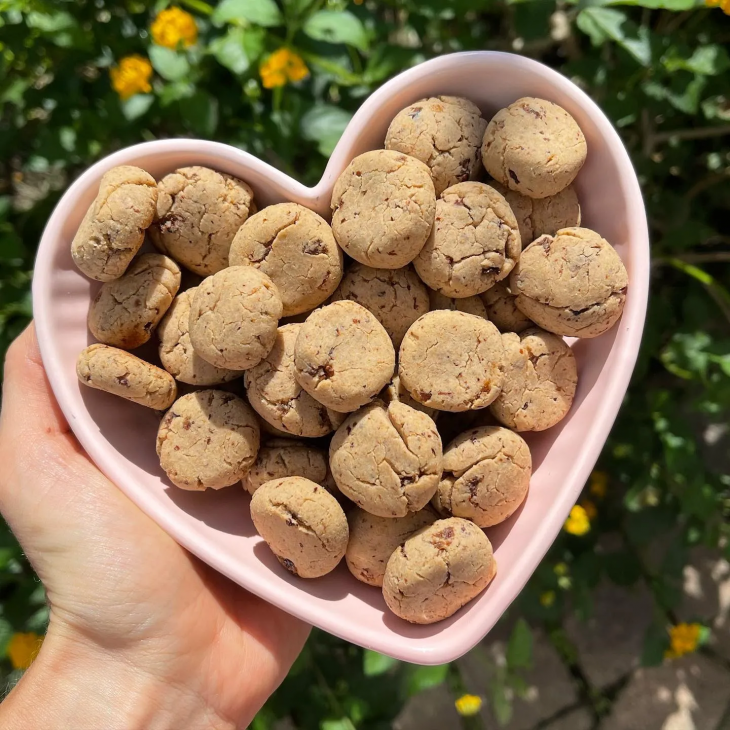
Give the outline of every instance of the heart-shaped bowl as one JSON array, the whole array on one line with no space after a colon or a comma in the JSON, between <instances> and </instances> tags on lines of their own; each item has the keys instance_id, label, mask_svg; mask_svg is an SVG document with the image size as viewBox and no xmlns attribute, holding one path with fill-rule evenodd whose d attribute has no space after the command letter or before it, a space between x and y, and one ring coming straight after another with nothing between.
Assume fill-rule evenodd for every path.
<instances>
[{"instance_id":1,"label":"heart-shaped bowl","mask_svg":"<svg viewBox=\"0 0 730 730\"><path fill-rule=\"evenodd\" d=\"M347 640L406 661L427 664L446 663L466 652L484 637L521 590L556 537L600 453L626 391L639 348L648 295L649 247L646 219L639 185L629 158L615 130L596 104L568 79L535 61L505 53L471 52L440 57L417 66L392 79L368 98L349 124L327 166L322 180L313 188L306 187L248 153L220 143L182 139L149 142L118 151L93 165L72 184L52 214L39 245L33 287L33 304L42 357L57 400L77 438L100 469L180 544L222 573L259 596L310 623ZM325 578L307 581L296 578L283 569L256 533L249 516L249 498L239 485L216 492L187 493L172 486L163 473L155 453L155 436L160 417L150 410L78 384L75 369L76 355L92 341L86 325L88 306L100 285L85 278L72 264L70 243L107 170L120 164L139 165L157 178L185 165L203 165L240 177L253 187L259 208L279 201L295 201L328 217L331 192L337 177L356 154L382 147L388 124L400 109L421 98L442 94L464 96L479 105L486 119L521 96L538 96L558 103L574 116L587 138L588 158L576 181L585 225L600 232L616 248L627 267L630 281L623 318L604 337L572 343L581 375L572 411L559 425L543 433L527 435L535 464L529 494L522 508L508 521L488 531L498 562L498 576L481 595L449 619L430 626L411 625L388 612L380 591L354 580L343 564Z\"/></svg>"}]
</instances>

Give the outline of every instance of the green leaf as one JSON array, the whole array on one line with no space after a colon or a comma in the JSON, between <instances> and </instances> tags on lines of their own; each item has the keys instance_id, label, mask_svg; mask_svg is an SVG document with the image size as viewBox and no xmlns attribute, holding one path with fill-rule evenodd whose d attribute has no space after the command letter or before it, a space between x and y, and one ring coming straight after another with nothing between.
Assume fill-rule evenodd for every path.
<instances>
[{"instance_id":1,"label":"green leaf","mask_svg":"<svg viewBox=\"0 0 730 730\"><path fill-rule=\"evenodd\" d=\"M4 657L7 652L7 646L14 633L11 625L7 620L0 618L0 657Z\"/></svg>"},{"instance_id":2,"label":"green leaf","mask_svg":"<svg viewBox=\"0 0 730 730\"><path fill-rule=\"evenodd\" d=\"M283 0L286 12L294 16L299 16L313 4L314 0Z\"/></svg>"},{"instance_id":3,"label":"green leaf","mask_svg":"<svg viewBox=\"0 0 730 730\"><path fill-rule=\"evenodd\" d=\"M283 24L284 19L276 3L272 0L223 0L213 11L211 19L214 24L219 25L229 22L243 21L265 27L275 27Z\"/></svg>"},{"instance_id":4,"label":"green leaf","mask_svg":"<svg viewBox=\"0 0 730 730\"><path fill-rule=\"evenodd\" d=\"M330 720L325 720L320 723L320 730L356 730L352 722L349 718L340 718L342 719Z\"/></svg>"},{"instance_id":5,"label":"green leaf","mask_svg":"<svg viewBox=\"0 0 730 730\"><path fill-rule=\"evenodd\" d=\"M160 102L163 107L169 106L172 103L181 99L188 98L194 94L196 89L194 84L187 81L172 82L167 84L159 91L158 96Z\"/></svg>"},{"instance_id":6,"label":"green leaf","mask_svg":"<svg viewBox=\"0 0 730 730\"><path fill-rule=\"evenodd\" d=\"M646 667L657 666L662 664L664 657L664 653L669 647L669 638L666 629L663 625L655 624L651 624L645 635L641 657L641 664Z\"/></svg>"},{"instance_id":7,"label":"green leaf","mask_svg":"<svg viewBox=\"0 0 730 730\"><path fill-rule=\"evenodd\" d=\"M381 675L398 664L398 660L378 653L370 650L365 650L363 656L363 671L365 675L369 677Z\"/></svg>"},{"instance_id":8,"label":"green leaf","mask_svg":"<svg viewBox=\"0 0 730 730\"><path fill-rule=\"evenodd\" d=\"M721 45L702 45L694 50L690 58L682 58L676 51L663 58L662 62L666 70L670 72L681 70L689 71L694 74L707 75L719 75L730 67L730 59L727 52Z\"/></svg>"},{"instance_id":9,"label":"green leaf","mask_svg":"<svg viewBox=\"0 0 730 730\"><path fill-rule=\"evenodd\" d=\"M305 139L317 142L319 151L327 157L331 154L350 120L352 114L338 107L325 104L317 104L304 114L301 120L300 125L302 135Z\"/></svg>"},{"instance_id":10,"label":"green leaf","mask_svg":"<svg viewBox=\"0 0 730 730\"><path fill-rule=\"evenodd\" d=\"M506 726L510 721L512 717L513 711L512 703L508 694L506 686L501 681L497 680L490 684L490 694L492 710L499 725Z\"/></svg>"},{"instance_id":11,"label":"green leaf","mask_svg":"<svg viewBox=\"0 0 730 730\"><path fill-rule=\"evenodd\" d=\"M531 667L532 663L532 637L530 629L528 625L524 619L519 619L516 624L512 632L508 643L506 655L507 665L510 669L526 669Z\"/></svg>"},{"instance_id":12,"label":"green leaf","mask_svg":"<svg viewBox=\"0 0 730 730\"><path fill-rule=\"evenodd\" d=\"M189 72L190 67L186 57L182 54L171 49L156 45L152 45L149 50L149 57L153 67L158 74L168 81L176 81L181 80L186 77Z\"/></svg>"},{"instance_id":13,"label":"green leaf","mask_svg":"<svg viewBox=\"0 0 730 730\"><path fill-rule=\"evenodd\" d=\"M213 54L220 64L236 74L244 74L258 58L262 52L265 32L259 28L249 28L231 27L224 36L215 39L209 46L209 51Z\"/></svg>"},{"instance_id":14,"label":"green leaf","mask_svg":"<svg viewBox=\"0 0 730 730\"><path fill-rule=\"evenodd\" d=\"M150 108L154 101L154 96L151 94L137 94L121 102L122 113L127 121L132 121L144 115Z\"/></svg>"},{"instance_id":15,"label":"green leaf","mask_svg":"<svg viewBox=\"0 0 730 730\"><path fill-rule=\"evenodd\" d=\"M591 7L581 11L577 17L576 23L579 29L589 36L594 46L599 46L608 40L613 40L626 50L637 62L644 66L650 65L651 59L651 46L648 28L639 27L627 18L626 13L609 8Z\"/></svg>"},{"instance_id":16,"label":"green leaf","mask_svg":"<svg viewBox=\"0 0 730 730\"><path fill-rule=\"evenodd\" d=\"M448 675L449 664L443 665L414 667L409 674L407 682L407 692L409 696L417 694L425 690L443 683Z\"/></svg>"},{"instance_id":17,"label":"green leaf","mask_svg":"<svg viewBox=\"0 0 730 730\"><path fill-rule=\"evenodd\" d=\"M188 98L183 99L179 102L182 115L184 119L190 125L194 132L206 136L210 136L215 132L218 122L218 101L208 93L202 91L198 91Z\"/></svg>"},{"instance_id":18,"label":"green leaf","mask_svg":"<svg viewBox=\"0 0 730 730\"><path fill-rule=\"evenodd\" d=\"M313 39L333 43L342 43L350 45L362 51L367 51L369 45L366 30L358 17L347 11L321 10L310 17L306 22L303 28L304 33Z\"/></svg>"}]
</instances>

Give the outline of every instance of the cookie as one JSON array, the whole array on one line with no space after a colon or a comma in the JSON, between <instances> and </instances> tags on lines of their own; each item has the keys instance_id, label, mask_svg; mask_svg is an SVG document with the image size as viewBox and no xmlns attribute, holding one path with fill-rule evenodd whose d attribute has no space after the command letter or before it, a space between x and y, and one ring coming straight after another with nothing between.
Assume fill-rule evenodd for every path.
<instances>
[{"instance_id":1,"label":"cookie","mask_svg":"<svg viewBox=\"0 0 730 730\"><path fill-rule=\"evenodd\" d=\"M279 292L269 277L257 269L247 266L234 266L223 270L205 279L196 290L192 300L190 314L190 339L196 354L217 367L235 370L245 370L259 363L270 352L276 338L278 323L283 308Z\"/></svg>"},{"instance_id":2,"label":"cookie","mask_svg":"<svg viewBox=\"0 0 730 730\"><path fill-rule=\"evenodd\" d=\"M429 507L399 518L388 518L378 517L358 508L353 510L349 518L349 540L345 557L348 569L355 578L369 585L382 588L386 565L392 553L412 535L419 530L432 524L439 518Z\"/></svg>"},{"instance_id":3,"label":"cookie","mask_svg":"<svg viewBox=\"0 0 730 730\"><path fill-rule=\"evenodd\" d=\"M438 410L426 406L415 400L403 386L397 373L396 372L390 382L381 392L378 397L387 404L394 402L399 402L424 413L436 421L440 413Z\"/></svg>"},{"instance_id":4,"label":"cookie","mask_svg":"<svg viewBox=\"0 0 730 730\"><path fill-rule=\"evenodd\" d=\"M71 244L71 254L76 267L89 278L104 282L119 278L125 271L144 241L145 232L154 219L158 196L157 186L153 177L143 170L132 166L120 166L110 169L101 179L98 194L88 210Z\"/></svg>"},{"instance_id":5,"label":"cookie","mask_svg":"<svg viewBox=\"0 0 730 730\"><path fill-rule=\"evenodd\" d=\"M392 378L395 366L395 353L390 337L374 315L357 303L347 300L332 303L313 312L301 327L295 345L296 379L305 390L323 405L337 412L350 412L369 402Z\"/></svg>"},{"instance_id":6,"label":"cookie","mask_svg":"<svg viewBox=\"0 0 730 730\"><path fill-rule=\"evenodd\" d=\"M302 578L314 578L322 576L334 570L344 555L347 547L349 533L346 516L336 499L321 486L305 478L294 476L266 482L257 489L251 500L251 516L256 529L283 566L290 572Z\"/></svg>"},{"instance_id":7,"label":"cookie","mask_svg":"<svg viewBox=\"0 0 730 730\"><path fill-rule=\"evenodd\" d=\"M522 437L503 427L487 426L466 431L449 444L444 453L443 474L432 504L443 515L469 519L482 528L493 526L502 522L512 515L523 502L527 494L532 468L531 455L527 444Z\"/></svg>"},{"instance_id":8,"label":"cookie","mask_svg":"<svg viewBox=\"0 0 730 730\"><path fill-rule=\"evenodd\" d=\"M430 311L441 310L458 311L487 319L487 312L484 304L479 296L475 296L460 298L449 297L429 289Z\"/></svg>"},{"instance_id":9,"label":"cookie","mask_svg":"<svg viewBox=\"0 0 730 730\"><path fill-rule=\"evenodd\" d=\"M627 272L620 258L611 245L596 232L585 228L562 228L555 236L542 236L525 249L510 279L510 290L517 295L516 303L518 308L540 327L555 334L585 338L596 337L611 328L619 318L623 310L628 282Z\"/></svg>"},{"instance_id":10,"label":"cookie","mask_svg":"<svg viewBox=\"0 0 730 730\"><path fill-rule=\"evenodd\" d=\"M199 166L192 166L179 169L163 178L158 184L159 195L155 222L150 229L150 237L157 248L175 259L178 263L197 274L207 276L226 268L229 264L229 250L235 234L250 214L253 203L253 192L246 183L232 176Z\"/></svg>"},{"instance_id":11,"label":"cookie","mask_svg":"<svg viewBox=\"0 0 730 730\"><path fill-rule=\"evenodd\" d=\"M243 487L252 495L265 482L286 477L297 476L305 478L319 485L324 486L328 470L327 459L325 453L302 442L288 439L272 439L262 446L253 465L242 480Z\"/></svg>"},{"instance_id":12,"label":"cookie","mask_svg":"<svg viewBox=\"0 0 730 730\"><path fill-rule=\"evenodd\" d=\"M339 490L361 508L375 515L388 518L404 516L410 512L416 512L428 504L436 489L441 472L442 445L434 422L426 415L401 403L393 402L386 406L382 401L377 400L346 419L336 432L330 444L329 457L331 471Z\"/></svg>"},{"instance_id":13,"label":"cookie","mask_svg":"<svg viewBox=\"0 0 730 730\"><path fill-rule=\"evenodd\" d=\"M523 97L498 112L487 125L482 147L482 157L485 169L493 178L507 187L531 198L544 198L555 195L571 184L584 164L587 153L586 140L580 128L571 115L558 105L542 99Z\"/></svg>"},{"instance_id":14,"label":"cookie","mask_svg":"<svg viewBox=\"0 0 730 730\"><path fill-rule=\"evenodd\" d=\"M412 156L429 166L437 195L451 185L476 178L481 170L480 146L488 123L482 118L479 108L467 99L450 96L440 96L420 100L399 112L389 126L385 141L385 148Z\"/></svg>"},{"instance_id":15,"label":"cookie","mask_svg":"<svg viewBox=\"0 0 730 730\"><path fill-rule=\"evenodd\" d=\"M386 150L377 150L362 154L355 158L335 182L332 198L332 230L339 245L355 260L375 268L396 269L404 266L413 260L424 245L433 225L436 199L434 188L428 167L418 160L400 153Z\"/></svg>"},{"instance_id":16,"label":"cookie","mask_svg":"<svg viewBox=\"0 0 730 730\"><path fill-rule=\"evenodd\" d=\"M343 274L343 255L336 243L330 227L326 221L311 210L294 203L283 203L269 206L249 218L237 232L231 245L229 257L231 266L250 265L267 274L277 286L283 301L283 316L287 317L314 309L328 298L338 286Z\"/></svg>"},{"instance_id":17,"label":"cookie","mask_svg":"<svg viewBox=\"0 0 730 730\"><path fill-rule=\"evenodd\" d=\"M572 351L562 338L537 328L531 328L519 334L509 333L502 336L505 353L505 378L501 393L490 406L491 412L499 422L517 431L541 431L553 426L562 420L570 409L575 395L578 375L576 361Z\"/></svg>"},{"instance_id":18,"label":"cookie","mask_svg":"<svg viewBox=\"0 0 730 730\"><path fill-rule=\"evenodd\" d=\"M329 410L305 391L296 379L295 354L295 345L303 324L289 324L279 328L273 347L264 359L245 373L245 381L249 402L259 416L276 429L288 435L304 437L319 437L330 433L342 419L339 414Z\"/></svg>"},{"instance_id":19,"label":"cookie","mask_svg":"<svg viewBox=\"0 0 730 730\"><path fill-rule=\"evenodd\" d=\"M355 263L346 273L339 287L332 297L333 301L347 299L358 303L374 314L390 336L395 348L399 347L405 333L412 323L429 310L429 301L427 289L410 266L394 270L377 269Z\"/></svg>"},{"instance_id":20,"label":"cookie","mask_svg":"<svg viewBox=\"0 0 730 730\"><path fill-rule=\"evenodd\" d=\"M179 267L172 259L163 255L151 253L138 256L118 279L103 284L90 306L87 322L92 335L102 343L129 350L140 346L148 341L160 321L170 306L180 286L181 274Z\"/></svg>"},{"instance_id":21,"label":"cookie","mask_svg":"<svg viewBox=\"0 0 730 730\"><path fill-rule=\"evenodd\" d=\"M232 485L242 479L255 462L260 444L260 432L254 413L244 400L231 393L211 389L190 393L179 398L165 415L160 424L157 436L157 451L161 465L171 482L182 489L193 490L217 489Z\"/></svg>"},{"instance_id":22,"label":"cookie","mask_svg":"<svg viewBox=\"0 0 730 730\"><path fill-rule=\"evenodd\" d=\"M163 410L169 407L175 399L177 393L176 382L167 372L123 350L101 344L92 344L79 354L76 367L79 381L86 385L121 397L144 406L158 410Z\"/></svg>"},{"instance_id":23,"label":"cookie","mask_svg":"<svg viewBox=\"0 0 730 730\"><path fill-rule=\"evenodd\" d=\"M479 296L485 306L488 319L502 332L520 332L534 324L526 315L517 308L516 298L510 290L508 281L501 281Z\"/></svg>"},{"instance_id":24,"label":"cookie","mask_svg":"<svg viewBox=\"0 0 730 730\"><path fill-rule=\"evenodd\" d=\"M490 542L482 530L470 521L458 518L439 520L407 539L404 544L395 550L388 561L383 581L383 595L388 608L403 620L418 624L431 624L449 617L483 591L496 574L496 564Z\"/></svg>"},{"instance_id":25,"label":"cookie","mask_svg":"<svg viewBox=\"0 0 730 730\"><path fill-rule=\"evenodd\" d=\"M435 223L427 242L414 260L414 266L420 278L431 288L448 297L467 297L481 293L509 274L519 257L521 244L516 218L503 196L490 186L477 182L467 182L448 187L437 201Z\"/></svg>"},{"instance_id":26,"label":"cookie","mask_svg":"<svg viewBox=\"0 0 730 730\"><path fill-rule=\"evenodd\" d=\"M157 333L160 343L158 351L162 366L180 382L197 386L209 386L229 382L241 376L243 371L219 368L206 361L195 352L190 340L189 329L191 302L198 287L193 287L181 293L174 299L170 308L158 326Z\"/></svg>"},{"instance_id":27,"label":"cookie","mask_svg":"<svg viewBox=\"0 0 730 730\"><path fill-rule=\"evenodd\" d=\"M486 407L497 397L502 386L504 374L504 352L499 332L493 324L482 318L456 311L438 310L424 315L409 329L400 348L399 359L399 374L401 383L417 401L429 407L447 411L464 411Z\"/></svg>"},{"instance_id":28,"label":"cookie","mask_svg":"<svg viewBox=\"0 0 730 730\"><path fill-rule=\"evenodd\" d=\"M504 196L516 217L520 233L523 248L527 247L534 239L544 234L554 235L559 230L563 228L581 226L581 210L578 198L573 185L569 186L555 195L546 198L534 199L511 190L500 183L494 182L492 186Z\"/></svg>"}]
</instances>

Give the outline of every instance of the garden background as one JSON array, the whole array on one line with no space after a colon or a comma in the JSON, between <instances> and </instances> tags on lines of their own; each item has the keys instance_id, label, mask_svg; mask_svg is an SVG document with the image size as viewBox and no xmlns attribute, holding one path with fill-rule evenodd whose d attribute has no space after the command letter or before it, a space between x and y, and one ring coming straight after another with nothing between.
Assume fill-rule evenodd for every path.
<instances>
[{"instance_id":1,"label":"garden background","mask_svg":"<svg viewBox=\"0 0 730 730\"><path fill-rule=\"evenodd\" d=\"M46 219L67 186L92 162L126 145L175 135L219 140L245 149L308 184L315 183L351 114L374 88L401 70L438 54L471 49L512 51L541 60L572 79L596 100L621 133L639 175L650 220L653 262L652 297L642 350L624 406L578 509L509 614L481 646L453 665L425 668L407 666L316 632L286 681L258 716L252 727L311 729L497 727L585 730L592 727L730 729L730 207L730 0L705 5L695 0L301 0L178 0L178 6L134 0L0 0L0 355L31 318L30 285L34 255ZM0 522L0 681L9 689L32 658L48 619L42 588L6 526Z\"/></svg>"}]
</instances>

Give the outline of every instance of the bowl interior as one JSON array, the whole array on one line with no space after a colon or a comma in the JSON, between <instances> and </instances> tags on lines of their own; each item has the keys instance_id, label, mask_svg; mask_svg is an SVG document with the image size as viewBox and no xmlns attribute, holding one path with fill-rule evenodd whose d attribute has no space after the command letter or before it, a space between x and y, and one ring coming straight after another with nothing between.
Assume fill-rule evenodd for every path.
<instances>
[{"instance_id":1,"label":"bowl interior","mask_svg":"<svg viewBox=\"0 0 730 730\"><path fill-rule=\"evenodd\" d=\"M43 358L57 399L78 439L104 473L178 541L221 572L253 592L305 620L346 639L408 661L431 663L449 662L472 647L488 632L524 585L555 538L600 453L626 389L637 354L645 313L649 272L646 222L639 187L628 157L616 133L592 101L566 79L538 63L508 54L483 52L451 55L422 64L387 83L366 101L345 132L319 184L309 189L243 151L216 143L191 140L168 140L141 144L113 154L86 171L63 197L49 222L39 249L34 282L34 307ZM497 577L480 597L446 621L430 626L410 625L387 612L380 592L353 579L342 564L333 574L312 582L289 576L258 537L249 518L248 499L239 485L218 492L190 493L174 488L161 472L154 446L159 416L152 411L79 385L75 373L75 358L92 340L85 323L88 305L98 286L74 269L69 245L105 171L118 164L136 164L158 177L178 167L197 163L236 175L252 184L259 206L290 199L327 215L332 187L337 176L357 153L381 147L389 121L402 107L427 95L463 95L477 103L488 118L499 108L522 96L539 96L561 104L576 118L588 141L588 159L576 182L586 225L599 231L615 246L628 268L630 283L624 315L616 327L600 338L572 343L581 374L575 402L566 420L546 433L527 435L535 466L529 494L520 511L504 524L487 531L494 545L499 568Z\"/></svg>"}]
</instances>

